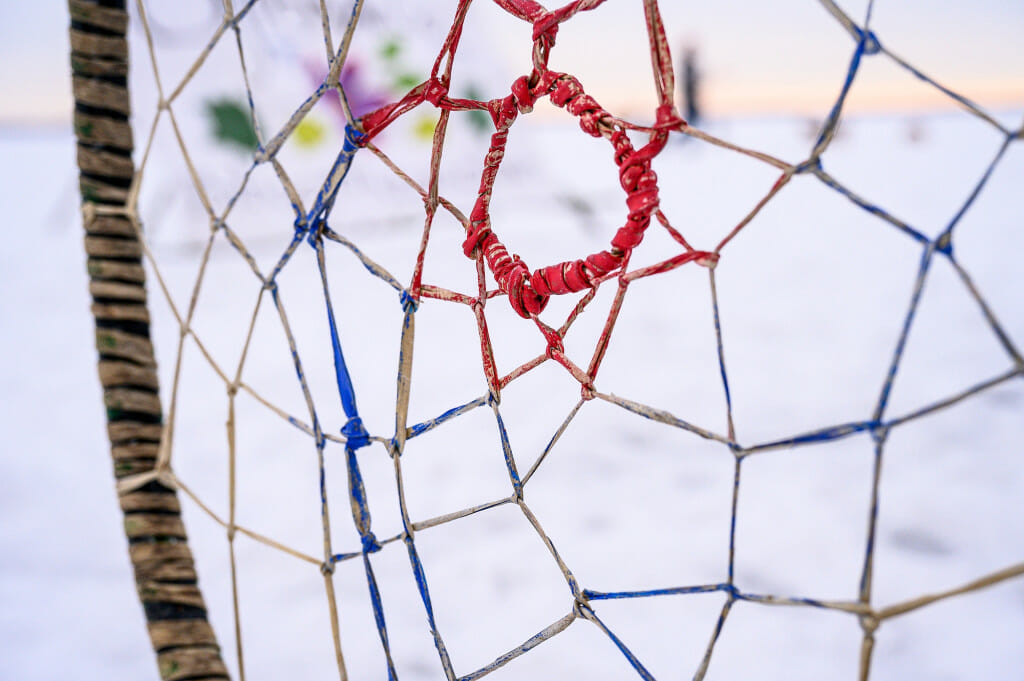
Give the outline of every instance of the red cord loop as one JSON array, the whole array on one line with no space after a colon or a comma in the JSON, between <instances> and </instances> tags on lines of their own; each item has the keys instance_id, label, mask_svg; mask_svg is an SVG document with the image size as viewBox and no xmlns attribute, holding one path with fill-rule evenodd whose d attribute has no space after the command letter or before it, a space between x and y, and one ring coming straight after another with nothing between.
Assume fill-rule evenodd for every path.
<instances>
[{"instance_id":1,"label":"red cord loop","mask_svg":"<svg viewBox=\"0 0 1024 681\"><path fill-rule=\"evenodd\" d=\"M542 325L539 325L542 334L547 342L547 346L546 353L549 358L554 358L554 353L564 354L563 338L557 332Z\"/></svg>"},{"instance_id":2,"label":"red cord loop","mask_svg":"<svg viewBox=\"0 0 1024 681\"><path fill-rule=\"evenodd\" d=\"M468 257L472 257L477 248L481 246L482 242L491 234L490 221L487 211L482 202L478 200L474 207L470 217L470 225L465 239L463 245L464 254Z\"/></svg>"},{"instance_id":3,"label":"red cord loop","mask_svg":"<svg viewBox=\"0 0 1024 681\"><path fill-rule=\"evenodd\" d=\"M539 295L527 284L530 274L528 266L517 256L510 255L506 248L491 234L484 246L484 254L495 278L507 294L514 310L524 318L541 312L547 304L548 296Z\"/></svg>"},{"instance_id":4,"label":"red cord loop","mask_svg":"<svg viewBox=\"0 0 1024 681\"><path fill-rule=\"evenodd\" d=\"M542 40L547 42L547 48L554 45L558 30L562 17L556 12L546 12L533 22L533 29L532 40L535 42Z\"/></svg>"},{"instance_id":5,"label":"red cord loop","mask_svg":"<svg viewBox=\"0 0 1024 681\"><path fill-rule=\"evenodd\" d=\"M595 137L602 136L598 125L601 119L609 115L592 97L584 92L582 86L576 78L567 74L556 74L557 78L554 82L554 88L550 94L552 103L559 107L565 108L568 112L577 117L581 128L588 134Z\"/></svg>"},{"instance_id":6,"label":"red cord loop","mask_svg":"<svg viewBox=\"0 0 1024 681\"><path fill-rule=\"evenodd\" d=\"M500 288L507 294L514 310L522 317L538 314L544 309L550 296L582 291L596 286L605 278L623 267L633 249L639 245L659 203L657 176L651 166L652 160L664 147L668 138L668 130L677 128L682 122L670 103L657 108L657 121L649 142L640 149L635 149L624 129L617 126L609 137L614 149L614 160L619 169L620 184L625 192L628 216L611 240L611 248L580 259L554 264L532 272L518 256L511 254L493 231L489 213L490 194L506 147L509 128L520 112L530 112L538 98L550 96L552 103L578 118L582 129L592 136L599 137L613 127L614 119L584 89L576 78L567 74L544 70L516 79L507 97L489 102L488 107L497 128L485 161L477 200L471 213L463 250L468 258L481 253ZM534 22L536 35L544 35L558 25L559 17L554 13L546 13ZM602 131L602 119L607 122Z\"/></svg>"},{"instance_id":7,"label":"red cord loop","mask_svg":"<svg viewBox=\"0 0 1024 681\"><path fill-rule=\"evenodd\" d=\"M529 113L532 109L537 97L535 90L530 87L528 76L522 76L515 81L511 88L511 96L514 100L520 112L525 113Z\"/></svg>"},{"instance_id":8,"label":"red cord loop","mask_svg":"<svg viewBox=\"0 0 1024 681\"><path fill-rule=\"evenodd\" d=\"M671 130L678 130L687 122L679 116L674 107L670 104L663 104L657 108L656 115L656 123L652 127L663 134Z\"/></svg>"},{"instance_id":9,"label":"red cord loop","mask_svg":"<svg viewBox=\"0 0 1024 681\"><path fill-rule=\"evenodd\" d=\"M422 96L424 101L430 102L436 107L440 107L440 103L443 98L447 97L448 93L448 88L436 78L432 78L425 82L425 87Z\"/></svg>"}]
</instances>

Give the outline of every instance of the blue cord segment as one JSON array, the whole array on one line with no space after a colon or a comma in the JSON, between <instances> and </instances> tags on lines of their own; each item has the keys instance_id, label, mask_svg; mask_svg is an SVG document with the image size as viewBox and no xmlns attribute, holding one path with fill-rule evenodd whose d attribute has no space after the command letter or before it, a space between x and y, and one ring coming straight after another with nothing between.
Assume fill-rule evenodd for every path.
<instances>
[{"instance_id":1,"label":"blue cord segment","mask_svg":"<svg viewBox=\"0 0 1024 681\"><path fill-rule=\"evenodd\" d=\"M332 307L328 302L327 309L329 323L337 386L344 411L349 420L344 428L352 430L357 437L368 437L359 417L354 389L343 354ZM353 447L365 446L368 442L363 440L362 444L351 443Z\"/></svg>"},{"instance_id":2,"label":"blue cord segment","mask_svg":"<svg viewBox=\"0 0 1024 681\"><path fill-rule=\"evenodd\" d=\"M400 294L400 301L404 312L408 314L417 311L419 303L408 291L403 289Z\"/></svg>"},{"instance_id":3,"label":"blue cord segment","mask_svg":"<svg viewBox=\"0 0 1024 681\"><path fill-rule=\"evenodd\" d=\"M649 672L632 652L597 616L588 606L580 606L587 613L586 616L598 625L626 658L630 664L645 681L656 681L654 676Z\"/></svg>"},{"instance_id":4,"label":"blue cord segment","mask_svg":"<svg viewBox=\"0 0 1024 681\"><path fill-rule=\"evenodd\" d=\"M762 450L783 447L792 447L800 445L837 440L861 432L879 427L880 423L874 420L869 420L832 426L792 437L749 447L742 450L744 454L747 454Z\"/></svg>"},{"instance_id":5,"label":"blue cord segment","mask_svg":"<svg viewBox=\"0 0 1024 681\"><path fill-rule=\"evenodd\" d=\"M714 295L712 300L713 314L713 319L716 336L716 348L719 367L727 409L727 413L731 420L732 408L731 393L725 364L724 351L722 339L721 324L719 308L717 300L717 295ZM714 275L712 270L711 275L712 289L714 293Z\"/></svg>"},{"instance_id":6,"label":"blue cord segment","mask_svg":"<svg viewBox=\"0 0 1024 681\"><path fill-rule=\"evenodd\" d=\"M925 235L893 216L882 208L867 201L852 192L822 170L819 162L816 175L820 180L867 212L881 218L894 226L921 244L927 244L930 240Z\"/></svg>"},{"instance_id":7,"label":"blue cord segment","mask_svg":"<svg viewBox=\"0 0 1024 681\"><path fill-rule=\"evenodd\" d=\"M407 439L410 439L429 431L441 425L447 421L461 414L486 404L488 400L487 397L482 397L462 405L449 409L436 418L414 425L408 429Z\"/></svg>"},{"instance_id":8,"label":"blue cord segment","mask_svg":"<svg viewBox=\"0 0 1024 681\"><path fill-rule=\"evenodd\" d=\"M876 533L879 504L879 497L877 487L874 487L872 495L869 519L869 530L867 538L859 588L861 593L867 593L869 588L869 581L872 570L877 531ZM881 468L885 439L885 435L875 435L874 459L873 466L876 477Z\"/></svg>"},{"instance_id":9,"label":"blue cord segment","mask_svg":"<svg viewBox=\"0 0 1024 681\"><path fill-rule=\"evenodd\" d=\"M930 245L923 249L920 266L910 304L890 366L884 382L874 416L875 421L879 421L884 414L895 378L900 365L906 344L922 295L927 274L931 265L934 248Z\"/></svg>"},{"instance_id":10,"label":"blue cord segment","mask_svg":"<svg viewBox=\"0 0 1024 681\"><path fill-rule=\"evenodd\" d=\"M449 655L437 627L429 591L427 580L424 569L417 552L414 541L408 533L405 540L417 587L426 612L431 633L443 667L449 677L454 675Z\"/></svg>"},{"instance_id":11,"label":"blue cord segment","mask_svg":"<svg viewBox=\"0 0 1024 681\"><path fill-rule=\"evenodd\" d=\"M341 432L346 438L346 447L355 450L362 448L370 444L370 437L364 426L360 417L356 416L349 419L341 430Z\"/></svg>"},{"instance_id":12,"label":"blue cord segment","mask_svg":"<svg viewBox=\"0 0 1024 681\"><path fill-rule=\"evenodd\" d=\"M331 559L331 563L335 564L355 558L363 555L363 551L358 551L332 555Z\"/></svg>"},{"instance_id":13,"label":"blue cord segment","mask_svg":"<svg viewBox=\"0 0 1024 681\"><path fill-rule=\"evenodd\" d=\"M860 34L860 39L855 50L839 96L833 106L813 147L817 149L823 145L827 137L835 128L842 110L842 107L854 81L862 57L865 53L867 45L864 32L859 30ZM875 43L876 49L879 44Z\"/></svg>"},{"instance_id":14,"label":"blue cord segment","mask_svg":"<svg viewBox=\"0 0 1024 681\"><path fill-rule=\"evenodd\" d=\"M505 462L514 491L517 498L521 498L523 491L522 483L519 475L506 429L502 418L498 409L496 407L494 410L499 431Z\"/></svg>"},{"instance_id":15,"label":"blue cord segment","mask_svg":"<svg viewBox=\"0 0 1024 681\"><path fill-rule=\"evenodd\" d=\"M735 577L735 555L739 494L743 457L737 456L735 460L731 500L731 509L729 535L729 549L727 571L728 586L731 588Z\"/></svg>"},{"instance_id":16,"label":"blue cord segment","mask_svg":"<svg viewBox=\"0 0 1024 681\"><path fill-rule=\"evenodd\" d=\"M312 245L317 254L331 338L337 388L344 412L349 419L341 431L348 439L346 447L353 450L366 446L370 443L369 436L359 417L354 387L347 366L342 349L335 316L329 293L322 240L317 232L315 240L312 231L310 235Z\"/></svg>"},{"instance_id":17,"label":"blue cord segment","mask_svg":"<svg viewBox=\"0 0 1024 681\"><path fill-rule=\"evenodd\" d=\"M811 159L806 160L795 167L794 172L796 174L801 174L809 172L815 172L823 170L821 161L819 157L816 157Z\"/></svg>"},{"instance_id":18,"label":"blue cord segment","mask_svg":"<svg viewBox=\"0 0 1024 681\"><path fill-rule=\"evenodd\" d=\"M350 168L355 154L361 147L361 142L365 139L365 135L351 124L346 125L344 143L328 175L327 179L321 188L314 203L307 217L307 221L311 223L317 218L325 219L330 213L337 195L338 191Z\"/></svg>"},{"instance_id":19,"label":"blue cord segment","mask_svg":"<svg viewBox=\"0 0 1024 681\"><path fill-rule=\"evenodd\" d=\"M364 550L363 557L364 565L377 628L386 659L388 670L388 681L397 681L398 677L391 655L381 596L375 575L372 568L368 554Z\"/></svg>"},{"instance_id":20,"label":"blue cord segment","mask_svg":"<svg viewBox=\"0 0 1024 681\"><path fill-rule=\"evenodd\" d=\"M364 550L378 544L371 531L371 517L368 507L363 480L358 466L356 450L346 446L346 458L348 472L349 490L352 507L353 517L358 531L363 542Z\"/></svg>"},{"instance_id":21,"label":"blue cord segment","mask_svg":"<svg viewBox=\"0 0 1024 681\"><path fill-rule=\"evenodd\" d=\"M1008 136L1001 146L967 199L936 241L936 249L948 256L952 256L952 245L950 237L953 230L976 199L988 181L997 165L1002 158L1013 138Z\"/></svg>"},{"instance_id":22,"label":"blue cord segment","mask_svg":"<svg viewBox=\"0 0 1024 681\"><path fill-rule=\"evenodd\" d=\"M877 54L882 50L881 45L876 36L872 31L855 27L859 37L858 43L863 46L862 50L864 55L868 56Z\"/></svg>"},{"instance_id":23,"label":"blue cord segment","mask_svg":"<svg viewBox=\"0 0 1024 681\"><path fill-rule=\"evenodd\" d=\"M603 592L584 590L583 593L587 600L607 600L620 599L643 598L656 596L722 592L734 592L736 588L726 583L714 584L635 591Z\"/></svg>"}]
</instances>

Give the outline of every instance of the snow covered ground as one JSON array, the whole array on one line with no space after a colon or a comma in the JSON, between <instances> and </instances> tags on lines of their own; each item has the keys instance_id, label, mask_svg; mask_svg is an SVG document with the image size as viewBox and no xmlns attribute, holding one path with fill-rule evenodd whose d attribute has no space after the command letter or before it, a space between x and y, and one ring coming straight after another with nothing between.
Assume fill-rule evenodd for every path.
<instances>
[{"instance_id":1,"label":"snow covered ground","mask_svg":"<svg viewBox=\"0 0 1024 681\"><path fill-rule=\"evenodd\" d=\"M8 134L3 139L9 187L18 186L4 262L6 334L2 533L3 677L30 679L68 674L128 678L153 673L132 588L106 456L74 205L71 137L64 133ZM811 178L799 178L726 252L716 274L738 441L750 445L871 416L911 293L921 247ZM727 448L597 401L586 405L527 487L527 501L584 587L608 591L719 583L726 575L733 459ZM885 449L874 602L884 605L950 587L1021 560L1024 486L1020 379L898 428ZM744 464L737 523L736 585L756 594L854 600L864 548L873 454L868 434L828 443L755 455ZM481 666L566 614L572 601L557 568L521 513L505 506L417 535L442 633L460 674ZM634 285L599 380L598 389L657 407L720 434L726 429L705 269L692 266ZM923 141L909 144L900 117L851 118L835 147L835 175L931 234L955 211L994 152L992 139L964 116L922 116ZM1021 661L1024 589L1020 579L887 622L879 632L875 671L879 678L1012 678ZM592 177L577 172L555 190L556 201L538 199L561 174L556 167L526 173L527 158L509 157L515 200L496 204L496 217L527 258L552 260L602 244L620 209L613 178L597 173L604 148L567 125L549 124L528 131L537 154L557 135L576 157L595 152ZM248 674L269 679L299 668L308 679L333 673L319 571L250 542L239 541ZM887 414L902 415L1009 369L1008 360L947 263L939 259L931 273ZM708 678L851 678L860 637L855 617L824 611L740 603L728 618ZM307 437L253 403L239 399L239 522L317 556L319 530L315 459ZM411 515L416 521L510 494L493 417L484 407L410 442L403 462ZM363 416L372 434L391 433L400 308L397 296L338 248L329 254L343 342ZM1018 185L1024 157L1013 147L957 233L956 253L1013 339L1024 338ZM759 166L689 141L671 146L660 165L666 212L699 248L727 230L773 179ZM597 602L597 612L658 678L689 678L703 652L725 596L710 594ZM485 394L471 313L427 301L419 310L410 419L416 423ZM220 513L226 509L225 401L220 383L192 351L182 381L175 451L175 470ZM549 363L507 389L501 407L521 470L533 462L579 395L572 378ZM374 557L397 661L408 678L438 678L439 670L403 548L392 544ZM251 273L227 247L214 253L194 325L215 356L232 366L256 291ZM342 426L310 253L301 253L281 286L327 431ZM495 677L629 678L625 660L596 628L582 622L498 672ZM361 567L354 561L338 566L343 638L353 678L377 677L383 670ZM340 217L337 228L404 281L418 235L415 195L403 215ZM187 514L215 627L229 649L232 629L223 531L190 506ZM289 358L270 315L261 318L246 380L295 414L304 414ZM154 247L179 304L194 279L200 241L161 223L153 228ZM770 141L788 159L808 144L802 120L734 120L711 126L727 139ZM361 453L378 537L399 532L391 467L379 447ZM439 224L425 279L465 290L467 268L451 221ZM502 371L539 352L539 338L498 309L491 325ZM340 447L328 448L338 551L354 550L358 542L346 512ZM252 222L254 253L269 262L288 239L289 223ZM161 366L172 366L175 332L165 306L154 305ZM243 305L223 302L243 281ZM580 330L579 353L601 322ZM350 196L359 197L360 164L355 165Z\"/></svg>"},{"instance_id":2,"label":"snow covered ground","mask_svg":"<svg viewBox=\"0 0 1024 681\"><path fill-rule=\"evenodd\" d=\"M0 256L5 349L0 367L0 424L7 436L0 468L0 678L154 678L155 671L130 573L105 441L78 221L73 139L66 131L0 130L8 241ZM724 251L715 277L737 442L746 447L872 418L911 300L923 246L808 175L794 179ZM583 588L606 592L717 584L727 579L735 459L728 447L595 399L586 403L524 489L529 506ZM1024 385L1019 376L954 405L894 427L884 450L872 603L880 607L956 586L1024 559ZM839 601L856 601L865 549L874 459L872 436L863 431L842 439L751 454L743 463L736 519L735 585L746 594ZM459 675L482 667L567 614L573 604L565 579L522 512L510 504L416 533L438 624ZM495 229L533 266L601 250L625 213L608 146L552 112L516 125L493 202ZM728 431L707 270L691 264L632 284L595 386L602 392L651 406L724 437ZM957 214L1003 142L993 128L964 113L850 116L822 162L842 184L933 238ZM1020 578L884 622L877 634L873 679L1015 679L1024 667L1024 580ZM247 678L335 678L321 572L311 565L241 537L237 541ZM934 259L883 420L899 418L1011 370L1014 365L948 260ZM728 615L707 679L855 679L862 631L855 616L804 606L776 606L740 601ZM244 394L238 397L238 523L313 556L322 555L316 456L309 437ZM402 308L397 293L336 244L327 250L332 299L362 418L372 435L392 436ZM482 406L408 442L402 463L409 514L415 522L508 496L512 492L492 411ZM954 254L1018 349L1024 342L1023 142L1014 143L953 233ZM675 140L657 160L664 212L696 248L711 249L770 188L778 173L762 163L691 140ZM595 612L659 680L692 678L727 597L717 593L592 601ZM422 202L366 152L358 153L330 224L408 286L422 225ZM486 394L474 319L468 307L426 300L418 308L409 423L419 423ZM207 225L165 121L159 129L141 206L152 249L176 306L186 308L206 241ZM178 476L222 517L228 512L225 385L188 342L178 396L173 466ZM337 434L345 422L335 385L329 336L313 251L304 245L280 277L280 289L324 431ZM221 366L235 368L260 287L247 264L218 237L197 303L193 330ZM400 679L443 679L405 549L396 541L372 556ZM500 407L520 473L527 471L580 397L578 382L549 361L504 390ZM493 678L635 679L626 659L598 627L581 621L493 674ZM293 217L269 166L259 168L229 221L264 270L276 261L291 237ZM242 378L257 391L302 420L308 416L276 312L264 299ZM337 566L342 641L351 679L386 677L361 561ZM235 672L230 579L224 530L186 501L186 520L213 624ZM798 163L811 149L813 122L794 117L712 119L706 130L720 137ZM182 106L183 127L215 206L222 207L247 164L238 155L209 146L199 108ZM461 253L462 227L439 215L426 257L423 281L472 294L475 268ZM359 451L376 536L383 540L402 531L392 464L379 444ZM504 373L545 350L541 336L497 298L486 306L499 370ZM456 125L441 184L442 193L468 214L487 141ZM357 551L360 539L349 519L343 446L326 449L334 551ZM282 160L308 201L334 156L330 144L318 149L286 148ZM607 285L566 338L566 354L585 366L614 293ZM179 331L151 278L155 343L167 390ZM379 144L424 183L428 147L396 129ZM634 266L658 261L679 250L655 225L635 255ZM559 321L571 304L559 299L544 316ZM1020 127L1022 110L999 114L1005 127Z\"/></svg>"}]
</instances>

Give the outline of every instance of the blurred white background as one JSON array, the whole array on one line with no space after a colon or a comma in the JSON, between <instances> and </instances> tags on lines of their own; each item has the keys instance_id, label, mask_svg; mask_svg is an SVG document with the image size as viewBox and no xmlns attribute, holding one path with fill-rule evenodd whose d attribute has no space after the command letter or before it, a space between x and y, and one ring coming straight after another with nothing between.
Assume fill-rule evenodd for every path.
<instances>
[{"instance_id":1,"label":"blurred white background","mask_svg":"<svg viewBox=\"0 0 1024 681\"><path fill-rule=\"evenodd\" d=\"M6 434L0 466L0 679L157 677L130 574L105 439L81 246L64 6L47 1L0 4L0 170L8 242L0 252L0 323L5 332L0 372L0 427ZM809 177L790 186L722 261L719 283L740 440L748 444L869 415L909 297L919 252L914 244ZM602 454L567 435L566 455L537 476L537 504L549 532L594 588L616 589L620 569L635 569L633 587L669 586L676 566L692 581L721 579L732 461L661 426L640 425L594 405L586 422L607 446ZM955 585L1024 556L1024 393L1019 380L894 437L886 470L878 590L885 603ZM677 61L684 45L697 48L709 132L798 163L839 91L854 43L815 1L664 2L662 9ZM866 61L850 99L849 116L825 162L838 178L927 233L937 234L963 202L1002 142L999 135L880 57ZM741 507L738 576L752 591L851 599L859 570L871 449L868 437L826 445L824 458L805 450L750 459ZM1016 128L1024 114L1024 3L885 0L876 3L872 25L883 45ZM452 535L424 535L430 562L454 651L483 664L551 622L536 593L555 593L557 615L567 610L563 586L540 569L504 570L493 562L539 548L514 517ZM510 150L495 210L522 229L525 250L599 248L622 211L602 154L551 108L523 126L522 146ZM710 327L660 312L666 300L709 317L706 279L687 269L671 286L637 289L638 304L607 371L610 391L663 406L718 431L725 429ZM1023 665L1024 586L1019 581L888 624L880 632L878 678L1015 679ZM852 617L740 606L724 636L710 678L853 678L859 632ZM938 264L894 399L895 416L1005 370L1007 364L952 272ZM575 74L606 107L643 118L654 97L639 2L611 0L563 28L552 66ZM1024 341L1020 181L1024 174L1024 151L1015 143L963 224L958 253L1018 345ZM660 166L666 212L705 248L727 231L772 184L774 172L709 147L688 143L669 148ZM316 579L258 551L248 556L250 594L283 573L291 575L251 607L284 613L273 627L248 629L255 679L301 669L308 678L331 672L305 655L323 644ZM608 604L602 613L649 658L658 678L690 678L720 605L695 597L693 603ZM201 235L179 227L203 219L165 125L158 138L146 201L157 209L147 223L173 289L182 296L193 280ZM282 0L267 0L257 37L270 46L250 54L258 105L273 131L313 86L303 76L303 59L322 55L321 44L275 51L274 30L302 32L312 14ZM409 61L424 72L449 20L431 4L370 1L354 53L369 64L380 39L401 34ZM474 8L466 48L484 51L464 72L497 97L523 68L529 31L488 8ZM383 209L346 195L354 213L338 220L357 243L397 266L417 235L420 203L408 192ZM418 503L435 513L479 501L472 484L504 495L501 466L461 471L455 443L431 445L442 470L424 468ZM217 198L229 195L246 158L210 146L203 97L241 91L215 73L182 96L181 115ZM450 320L427 306L422 315L422 378L445 396L415 404L421 419L480 394L478 374L442 372ZM180 73L215 26L221 12L202 0L153 6L167 71ZM366 411L386 425L393 384L374 378L392 372L394 336L349 338ZM222 533L193 511L189 519L217 631L230 650ZM223 448L222 403L192 415L196 447L182 454L180 472L222 495L223 470L200 476ZM255 181L250 233L260 257L276 258L288 207ZM508 409L529 462L565 412L537 416L510 392ZM285 526L292 503L270 503L268 476L286 477L279 463L265 462L251 480L252 519ZM543 678L545 663L577 674L572 652L550 643L495 678ZM321 150L288 149L297 178L315 190L338 136L328 130ZM229 352L237 346L232 310L212 294L203 329ZM452 164L450 183L466 210L483 143L466 132L469 165ZM395 156L424 162L425 143L404 132L382 141ZM165 308L156 308L160 364L172 365L175 331ZM428 645L408 650L409 678L438 678ZM620 658L595 657L589 678L630 678ZM509 612L493 632L466 625L465 610ZM275 424L247 432L252 444L295 442ZM243 273L227 252L210 280L225 286ZM409 615L395 614L397 631L422 634L421 614L412 602ZM153 91L140 87L135 110L144 128L153 113ZM352 195L379 181L366 163L352 172ZM198 372L186 390L199 396L221 387ZM566 174L552 150L561 142L581 170ZM434 271L463 267L455 244ZM136 37L134 74L143 79L148 67ZM353 601L366 596L355 572L346 583ZM604 501L619 495L632 509L610 514ZM267 361L268 386L291 367ZM867 3L856 0L841 4L859 22ZM696 359L662 368L684 347ZM409 568L398 560L381 573L396 578ZM363 628L357 651L378 645ZM764 257L784 243L786 259ZM525 215L536 204L546 220ZM569 484L586 491L565 499ZM344 525L345 499L334 504ZM370 679L384 670L372 659Z\"/></svg>"}]
</instances>

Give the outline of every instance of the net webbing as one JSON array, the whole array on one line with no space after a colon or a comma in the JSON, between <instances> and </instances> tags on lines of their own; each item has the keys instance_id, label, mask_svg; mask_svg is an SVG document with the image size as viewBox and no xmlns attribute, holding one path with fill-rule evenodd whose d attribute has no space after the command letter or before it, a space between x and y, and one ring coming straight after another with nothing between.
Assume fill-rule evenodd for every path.
<instances>
[{"instance_id":1,"label":"net webbing","mask_svg":"<svg viewBox=\"0 0 1024 681\"><path fill-rule=\"evenodd\" d=\"M486 101L452 98L449 89L470 0L461 0L428 79L400 99L360 118L353 117L339 77L365 1L357 0L340 41L332 33L326 2L321 0L323 38L330 70L327 77L277 133L265 137L253 108L240 31L256 0L237 8L224 0L224 18L183 79L165 94L142 0L136 4L148 44L160 102L139 171L145 168L158 122L168 119L212 227L192 293L184 307L175 302L139 226L137 180L131 189L127 208L180 330L163 441L155 470L120 480L122 494L156 480L180 489L227 531L231 562L238 671L245 678L234 544L239 533L311 564L322 572L339 674L347 679L333 576L339 562L361 562L390 679L397 678L384 607L388 587L376 580L373 556L390 544L404 544L443 672L449 680L479 679L584 619L600 629L643 679L654 678L641 661L599 616L599 601L716 592L726 597L694 679L703 678L733 605L738 601L841 611L858 618L863 631L859 678L868 678L876 629L883 621L942 600L1024 575L1024 561L945 591L882 607L873 603L872 584L882 460L892 430L1024 375L1024 359L954 254L953 233L1010 146L1024 131L1009 129L968 99L944 87L891 52L870 29L871 4L861 25L829 0L820 2L853 38L854 48L842 88L806 159L796 164L732 144L688 125L675 110L672 62L656 0L643 2L658 104L649 127L628 122L604 109L574 76L547 68L560 26L581 12L599 9L604 0L577 0L550 12L532 0L493 0L500 8L533 26L532 71L514 82L507 97ZM736 439L716 285L716 267L730 243L796 175L810 175L920 245L920 262L901 330L872 413L865 418L762 443L742 444ZM594 398L719 444L734 459L728 568L722 582L696 585L656 585L642 591L594 591L579 583L526 501L525 488L577 414ZM737 512L743 463L753 454L837 440L858 433L870 433L875 451L869 520L857 599L831 601L747 592L734 582ZM885 57L946 95L1002 135L1003 142L962 206L934 239L846 187L826 171L820 158L832 141L863 58ZM567 614L485 666L467 672L449 655L432 606L428 573L417 548L417 533L505 505L515 505L549 550L568 586ZM626 219L603 251L532 270L504 241L488 210L511 129L544 96L578 120L583 133L609 140L626 200ZM712 432L664 410L601 391L598 378L604 356L631 283L687 266L707 269L728 432ZM309 436L319 464L323 554L312 556L236 523L235 478L235 398L241 390ZM952 266L1007 355L1007 370L936 402L897 416L888 413L889 398L931 267L941 257ZM658 206L658 179L650 165L672 134L685 135L761 161L780 172L774 184L723 239L707 251L694 248ZM219 210L211 203L179 129L174 105L213 49L230 31L235 37L260 148L232 198ZM404 315L393 434L371 433L363 424L343 348L346 321L339 318L330 297L328 255L339 247L353 252L370 273L393 288ZM408 442L475 409L489 409L494 415L510 487L509 496L428 519L413 520L405 504L402 456ZM383 162L416 193L424 205L424 226L411 281L406 286L330 225L339 190L355 158L371 155ZM227 518L217 514L171 468L183 348L193 342L228 389L229 501ZM465 306L476 321L486 391L468 403L438 409L436 418L416 424L408 420L417 309L434 304ZM278 277L304 245L314 250L321 283L338 394L347 421L339 434L325 432L277 283ZM250 266L259 291L239 365L232 369L219 365L191 326L213 244L225 239ZM559 365L580 385L581 395L537 459L522 473L501 413L502 389L547 361ZM306 206L276 155L313 106L332 90L338 93L349 122L342 148L310 207ZM241 235L231 227L230 214L257 166L271 164L292 203L294 222L285 249L269 272L260 268ZM277 311L308 411L304 417L288 413L242 380L258 312L269 303ZM439 194L439 177L449 117L463 111L486 111L495 128L483 165L477 199L468 215ZM424 257L437 211L448 211L465 229L464 254L476 262L477 290L463 293L431 284L423 274ZM434 107L440 116L433 138L428 185L422 187L375 145L373 138L420 105ZM386 538L376 537L359 461L365 448L381 448L393 462L403 532ZM487 325L488 309L507 304L542 335L547 351L504 374L499 371ZM327 490L325 451L329 441L345 446L347 494L360 545L337 550L332 541ZM614 299L588 365L578 365L565 353L562 341L603 285L615 288ZM649 229L663 229L679 248L651 266L630 268L630 256ZM555 326L539 318L551 295L581 294L565 319ZM628 133L647 135L646 144L635 147Z\"/></svg>"}]
</instances>

